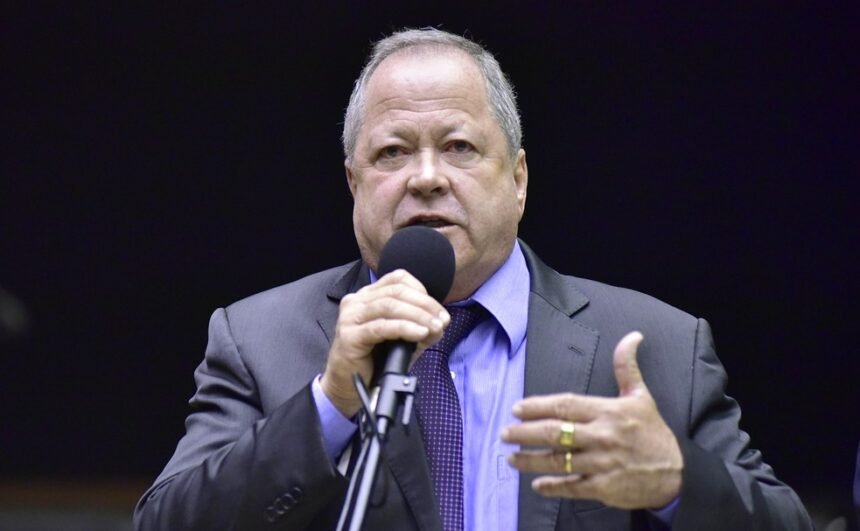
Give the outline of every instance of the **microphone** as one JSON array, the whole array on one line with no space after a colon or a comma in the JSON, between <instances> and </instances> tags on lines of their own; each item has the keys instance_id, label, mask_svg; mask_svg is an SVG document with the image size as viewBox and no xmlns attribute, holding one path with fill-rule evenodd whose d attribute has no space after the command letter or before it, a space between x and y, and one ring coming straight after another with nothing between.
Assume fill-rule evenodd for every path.
<instances>
[{"instance_id":1,"label":"microphone","mask_svg":"<svg viewBox=\"0 0 860 531\"><path fill-rule=\"evenodd\" d=\"M440 302L446 297L452 285L455 271L455 258L453 249L449 241L440 233L426 226L414 225L399 230L391 237L382 250L378 272L380 277L396 269L405 269L424 285L430 296Z\"/></svg>"},{"instance_id":2,"label":"microphone","mask_svg":"<svg viewBox=\"0 0 860 531\"><path fill-rule=\"evenodd\" d=\"M455 271L455 255L450 242L440 233L428 227L416 225L404 228L394 233L382 250L378 274L382 276L397 269L405 269L424 285L429 295L441 303L446 297L452 285ZM377 362L384 358L384 364L381 372L375 371L374 379L380 378L387 374L407 374L409 362L416 348L416 343L400 340L384 342L377 346ZM388 411L380 412L377 404L377 415L388 416Z\"/></svg>"},{"instance_id":3,"label":"microphone","mask_svg":"<svg viewBox=\"0 0 860 531\"><path fill-rule=\"evenodd\" d=\"M374 349L374 379L380 381L370 401L360 376L354 374L354 381L365 412L363 423L368 419L375 424L375 428L367 429L367 425L362 425L362 447L357 459L337 528L341 531L348 525L351 531L360 530L378 469L382 446L387 439L389 426L396 421L398 410L402 410L401 424L408 429L416 386L416 379L407 376L409 362L416 347L415 343L402 340L380 342ZM455 269L455 258L452 246L444 236L434 230L424 226L412 226L396 231L383 248L377 273L382 276L396 269L405 269L424 285L428 293L438 301L443 301L452 285ZM379 372L378 362L384 357L384 368Z\"/></svg>"}]
</instances>

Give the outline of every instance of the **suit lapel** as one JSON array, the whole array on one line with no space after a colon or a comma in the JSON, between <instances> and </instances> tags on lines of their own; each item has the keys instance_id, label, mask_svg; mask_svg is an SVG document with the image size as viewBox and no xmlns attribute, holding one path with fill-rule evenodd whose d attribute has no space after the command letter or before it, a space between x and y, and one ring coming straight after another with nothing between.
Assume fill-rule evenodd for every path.
<instances>
[{"instance_id":1,"label":"suit lapel","mask_svg":"<svg viewBox=\"0 0 860 531\"><path fill-rule=\"evenodd\" d=\"M425 459L417 459L416 456L423 456L425 452L419 426L413 411L408 431L399 426L394 426L389 433L389 439L383 450L384 461L380 466L388 466L421 530L441 530L441 522L439 518L428 465ZM347 294L357 291L369 283L369 272L367 266L361 262L355 262L332 286L326 294L333 304L328 305L320 312L317 321L330 343L333 339L339 310L339 301Z\"/></svg>"},{"instance_id":2,"label":"suit lapel","mask_svg":"<svg viewBox=\"0 0 860 531\"><path fill-rule=\"evenodd\" d=\"M528 316L524 397L567 392L585 394L588 389L600 332L576 322L572 317L588 304L588 299L572 285L571 281L543 264L526 245L520 242L530 271L531 281ZM518 524L520 530L551 530L555 528L560 504L560 499L543 497L532 490L531 483L536 474L520 474Z\"/></svg>"},{"instance_id":3,"label":"suit lapel","mask_svg":"<svg viewBox=\"0 0 860 531\"><path fill-rule=\"evenodd\" d=\"M338 314L340 300L346 295L357 291L369 283L369 271L366 265L359 260L349 265L346 270L330 287L326 295L331 303L323 305L317 316L317 322L325 334L329 344L333 341Z\"/></svg>"}]
</instances>

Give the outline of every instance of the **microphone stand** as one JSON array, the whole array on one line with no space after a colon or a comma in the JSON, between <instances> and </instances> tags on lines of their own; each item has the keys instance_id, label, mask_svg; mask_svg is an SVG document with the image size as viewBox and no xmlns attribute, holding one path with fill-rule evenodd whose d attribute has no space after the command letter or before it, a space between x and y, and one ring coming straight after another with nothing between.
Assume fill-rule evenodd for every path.
<instances>
[{"instance_id":1,"label":"microphone stand","mask_svg":"<svg viewBox=\"0 0 860 531\"><path fill-rule=\"evenodd\" d=\"M337 527L337 531L360 531L378 471L382 448L387 441L389 428L396 420L400 411L400 423L407 429L410 422L416 387L416 378L408 374L408 366L416 344L403 341L393 341L383 369L375 405L375 413L363 381L357 373L352 377L362 404L361 417L361 449L355 465Z\"/></svg>"}]
</instances>

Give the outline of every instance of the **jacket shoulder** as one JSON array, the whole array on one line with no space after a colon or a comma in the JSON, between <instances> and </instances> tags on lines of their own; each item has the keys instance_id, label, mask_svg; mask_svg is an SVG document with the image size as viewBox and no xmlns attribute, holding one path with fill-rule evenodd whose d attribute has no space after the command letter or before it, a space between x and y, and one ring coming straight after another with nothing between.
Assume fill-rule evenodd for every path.
<instances>
[{"instance_id":1,"label":"jacket shoulder","mask_svg":"<svg viewBox=\"0 0 860 531\"><path fill-rule=\"evenodd\" d=\"M248 313L256 314L272 307L279 307L285 304L293 304L300 303L304 306L314 299L325 300L329 289L347 274L357 264L353 262L314 273L293 281L262 291L239 300L227 306L226 310L231 316Z\"/></svg>"},{"instance_id":2,"label":"jacket shoulder","mask_svg":"<svg viewBox=\"0 0 860 531\"><path fill-rule=\"evenodd\" d=\"M627 315L651 316L662 321L666 320L688 324L695 324L697 318L689 313L653 296L631 289L612 285L588 279L564 275L567 279L589 299L589 305L594 310L607 311Z\"/></svg>"},{"instance_id":3,"label":"jacket shoulder","mask_svg":"<svg viewBox=\"0 0 860 531\"><path fill-rule=\"evenodd\" d=\"M240 337L253 337L265 332L276 333L291 325L302 325L306 320L336 311L339 298L348 291L359 271L360 262L354 262L314 273L299 279L252 295L230 304L225 310L232 332ZM340 294L333 299L332 294Z\"/></svg>"},{"instance_id":4,"label":"jacket shoulder","mask_svg":"<svg viewBox=\"0 0 860 531\"><path fill-rule=\"evenodd\" d=\"M697 318L657 298L634 290L575 276L560 273L546 264L526 245L520 241L530 271L532 295L541 297L551 305L566 313L573 314L588 321L595 320L601 323L623 323L627 325L637 322L652 323L673 323L696 327Z\"/></svg>"}]
</instances>

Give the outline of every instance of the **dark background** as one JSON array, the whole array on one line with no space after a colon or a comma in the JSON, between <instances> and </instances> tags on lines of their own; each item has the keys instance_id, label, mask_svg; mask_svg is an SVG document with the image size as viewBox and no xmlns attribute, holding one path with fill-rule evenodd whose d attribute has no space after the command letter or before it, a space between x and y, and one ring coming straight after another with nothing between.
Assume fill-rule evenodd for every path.
<instances>
[{"instance_id":1,"label":"dark background","mask_svg":"<svg viewBox=\"0 0 860 531\"><path fill-rule=\"evenodd\" d=\"M558 270L648 292L711 322L733 395L743 404L743 425L772 466L809 502L848 506L858 440L857 261L858 46L858 4L597 2L500 5L302 2L260 8L218 3L140 9L105 5L7 6L2 17L2 171L0 185L0 284L27 307L29 326L2 339L0 477L11 481L38 478L155 478L181 435L195 367L203 357L208 317L217 306L357 257L339 139L343 108L372 41L399 27L434 25L473 37L493 50L518 89L531 180L522 237Z\"/></svg>"}]
</instances>

